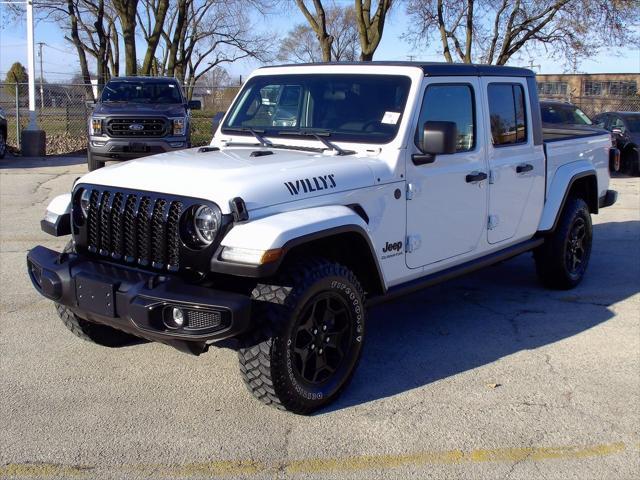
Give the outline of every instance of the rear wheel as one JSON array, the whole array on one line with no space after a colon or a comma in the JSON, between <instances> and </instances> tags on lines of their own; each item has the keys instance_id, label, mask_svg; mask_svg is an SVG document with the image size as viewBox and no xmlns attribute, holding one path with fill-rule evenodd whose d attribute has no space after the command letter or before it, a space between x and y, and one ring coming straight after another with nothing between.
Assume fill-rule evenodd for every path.
<instances>
[{"instance_id":1,"label":"rear wheel","mask_svg":"<svg viewBox=\"0 0 640 480\"><path fill-rule=\"evenodd\" d=\"M105 162L99 161L94 158L90 150L87 151L88 167L88 171L92 171L96 170L105 166Z\"/></svg>"},{"instance_id":2,"label":"rear wheel","mask_svg":"<svg viewBox=\"0 0 640 480\"><path fill-rule=\"evenodd\" d=\"M590 257L592 244L592 228L590 212L588 206L582 198L569 198L562 212L556 229L549 237L545 239L545 243L534 251L537 272L543 283L550 288L561 289L569 289L578 285L582 279L586 271Z\"/></svg>"},{"instance_id":3,"label":"rear wheel","mask_svg":"<svg viewBox=\"0 0 640 480\"><path fill-rule=\"evenodd\" d=\"M301 414L308 414L334 401L349 382L360 358L365 328L364 296L361 286L353 273L342 265L324 259L305 262L289 269L275 283L258 285L253 293L255 331L243 339L239 354L240 369L245 383L254 396L267 405Z\"/></svg>"}]
</instances>

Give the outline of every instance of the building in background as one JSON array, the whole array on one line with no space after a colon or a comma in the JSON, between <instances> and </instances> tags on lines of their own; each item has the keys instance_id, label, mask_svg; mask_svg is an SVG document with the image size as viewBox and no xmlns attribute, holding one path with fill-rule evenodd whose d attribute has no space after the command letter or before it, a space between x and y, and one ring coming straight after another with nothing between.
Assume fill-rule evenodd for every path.
<instances>
[{"instance_id":1,"label":"building in background","mask_svg":"<svg viewBox=\"0 0 640 480\"><path fill-rule=\"evenodd\" d=\"M600 74L537 74L539 96L544 99L566 101L576 104L586 113L591 116L606 111L640 111L640 74L620 73L604 73Z\"/></svg>"}]
</instances>

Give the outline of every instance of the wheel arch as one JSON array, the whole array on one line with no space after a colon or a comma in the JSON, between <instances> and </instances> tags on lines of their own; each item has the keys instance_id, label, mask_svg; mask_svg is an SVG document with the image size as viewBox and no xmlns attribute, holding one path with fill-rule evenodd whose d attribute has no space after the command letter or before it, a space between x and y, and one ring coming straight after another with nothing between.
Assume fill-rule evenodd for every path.
<instances>
[{"instance_id":1,"label":"wheel arch","mask_svg":"<svg viewBox=\"0 0 640 480\"><path fill-rule=\"evenodd\" d=\"M590 165L588 168L573 168L569 170L558 169L551 185L538 230L540 232L550 232L556 229L561 214L566 204L568 198L575 197L582 198L587 204L591 213L596 215L599 211L597 173ZM565 167L570 167L570 164Z\"/></svg>"},{"instance_id":2,"label":"wheel arch","mask_svg":"<svg viewBox=\"0 0 640 480\"><path fill-rule=\"evenodd\" d=\"M368 293L379 294L386 292L384 277L368 230L367 217L355 211L352 206L334 205L280 213L234 226L223 240L211 263L211 272L254 278L263 278L275 275L283 268L303 257L321 257L338 262L352 270ZM281 249L283 254L275 261L261 265L244 265L221 260L222 249L226 247L254 248L262 250Z\"/></svg>"}]
</instances>

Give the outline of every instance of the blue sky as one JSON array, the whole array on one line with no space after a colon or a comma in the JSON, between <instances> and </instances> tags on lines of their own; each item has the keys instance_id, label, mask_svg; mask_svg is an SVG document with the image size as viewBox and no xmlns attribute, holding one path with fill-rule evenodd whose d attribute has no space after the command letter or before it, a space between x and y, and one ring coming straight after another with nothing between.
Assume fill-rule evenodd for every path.
<instances>
[{"instance_id":1,"label":"blue sky","mask_svg":"<svg viewBox=\"0 0 640 480\"><path fill-rule=\"evenodd\" d=\"M43 68L45 77L49 82L65 81L80 70L74 47L63 39L63 32L56 25L46 22L38 22L35 27L35 40L45 42L43 58ZM406 60L412 55L416 60L433 61L442 61L442 57L438 50L439 45L434 41L430 47L415 48L400 38L407 29L408 19L402 9L397 9L390 18L385 30L383 39L375 55L375 60ZM4 78L12 62L19 61L26 66L26 28L24 24L10 23L7 6L0 4L0 79ZM580 63L578 71L588 73L624 72L635 73L640 72L640 51L614 48L605 50L594 58ZM532 55L526 54L512 61L511 65L522 66L533 64L539 73L561 73L567 69L560 61L550 59L542 52ZM268 23L275 31L283 33L291 29L293 25L304 22L304 19L296 8L289 8L286 15L270 15L262 24ZM246 75L259 65L253 61L243 61L229 66L228 69L235 79L240 75ZM39 76L38 57L36 57L36 72ZM339 4L348 0L338 0Z\"/></svg>"}]
</instances>

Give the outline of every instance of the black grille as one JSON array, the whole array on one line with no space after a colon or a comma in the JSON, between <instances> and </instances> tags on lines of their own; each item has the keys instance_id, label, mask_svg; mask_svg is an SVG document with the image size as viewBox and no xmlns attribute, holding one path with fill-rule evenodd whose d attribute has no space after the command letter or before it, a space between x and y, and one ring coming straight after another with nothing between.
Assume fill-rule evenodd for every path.
<instances>
[{"instance_id":1,"label":"black grille","mask_svg":"<svg viewBox=\"0 0 640 480\"><path fill-rule=\"evenodd\" d=\"M213 311L209 311L187 310L186 312L187 320L185 329L203 329L219 327L222 322L222 317L220 312Z\"/></svg>"},{"instance_id":2,"label":"black grille","mask_svg":"<svg viewBox=\"0 0 640 480\"><path fill-rule=\"evenodd\" d=\"M177 200L173 201L139 193L112 192L108 190L102 191L92 188L86 228L86 246L89 251L118 260L122 259L126 263L137 264L141 266L151 266L155 269L177 271L180 266L179 220L183 210L183 203Z\"/></svg>"},{"instance_id":3,"label":"black grille","mask_svg":"<svg viewBox=\"0 0 640 480\"><path fill-rule=\"evenodd\" d=\"M163 137L167 132L167 120L160 118L112 118L107 120L106 125L106 131L109 136L114 137Z\"/></svg>"}]
</instances>

